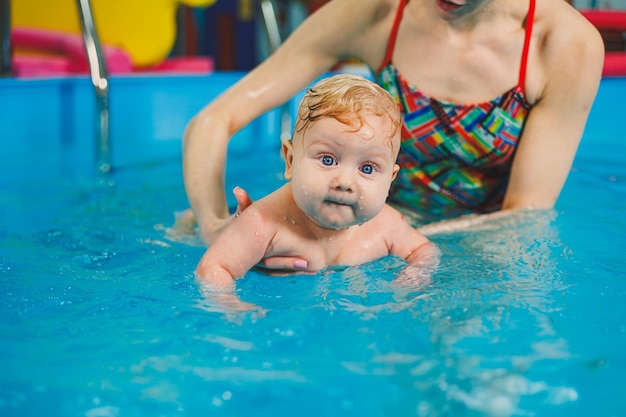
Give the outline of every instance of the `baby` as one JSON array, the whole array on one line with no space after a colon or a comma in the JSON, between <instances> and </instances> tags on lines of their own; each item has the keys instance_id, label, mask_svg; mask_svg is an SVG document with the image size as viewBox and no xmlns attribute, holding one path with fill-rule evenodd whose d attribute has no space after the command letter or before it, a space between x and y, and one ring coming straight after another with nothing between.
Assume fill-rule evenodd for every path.
<instances>
[{"instance_id":1,"label":"baby","mask_svg":"<svg viewBox=\"0 0 626 417\"><path fill-rule=\"evenodd\" d=\"M225 290L234 287L234 279L241 277L251 268L267 257L297 257L303 270L316 271L331 265L356 265L389 255L401 256L411 265L436 264L439 253L438 248L409 224L398 211L386 204L390 186L399 169L396 160L400 145L400 112L389 94L377 85L359 76L343 74L326 78L307 91L300 104L292 140L282 141L282 152L286 164L284 176L289 181L276 191L257 201L240 213L203 255L196 269L196 275L214 290Z\"/></svg>"}]
</instances>

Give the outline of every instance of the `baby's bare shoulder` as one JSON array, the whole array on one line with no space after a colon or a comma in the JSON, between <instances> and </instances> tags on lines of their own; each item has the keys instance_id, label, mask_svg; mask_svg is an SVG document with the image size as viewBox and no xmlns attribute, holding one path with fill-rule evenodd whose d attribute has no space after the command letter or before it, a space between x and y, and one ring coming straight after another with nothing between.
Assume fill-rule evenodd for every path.
<instances>
[{"instance_id":1,"label":"baby's bare shoulder","mask_svg":"<svg viewBox=\"0 0 626 417\"><path fill-rule=\"evenodd\" d=\"M401 213L390 205L386 204L379 213L379 214L366 223L361 228L362 230L371 233L378 233L382 235L386 235L403 232L414 228L409 224Z\"/></svg>"}]
</instances>

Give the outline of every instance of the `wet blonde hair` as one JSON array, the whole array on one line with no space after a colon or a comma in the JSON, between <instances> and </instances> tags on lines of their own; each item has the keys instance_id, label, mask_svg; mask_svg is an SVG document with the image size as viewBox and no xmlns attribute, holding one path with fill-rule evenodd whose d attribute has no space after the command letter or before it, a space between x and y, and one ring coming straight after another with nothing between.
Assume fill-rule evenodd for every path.
<instances>
[{"instance_id":1,"label":"wet blonde hair","mask_svg":"<svg viewBox=\"0 0 626 417\"><path fill-rule=\"evenodd\" d=\"M366 122L365 115L374 115L386 119L390 124L391 129L389 139L393 138L397 134L402 122L402 117L398 106L388 92L376 84L361 76L349 74L339 74L325 78L307 90L300 103L294 131L301 134L312 124L322 118L330 117L352 127L358 132Z\"/></svg>"}]
</instances>

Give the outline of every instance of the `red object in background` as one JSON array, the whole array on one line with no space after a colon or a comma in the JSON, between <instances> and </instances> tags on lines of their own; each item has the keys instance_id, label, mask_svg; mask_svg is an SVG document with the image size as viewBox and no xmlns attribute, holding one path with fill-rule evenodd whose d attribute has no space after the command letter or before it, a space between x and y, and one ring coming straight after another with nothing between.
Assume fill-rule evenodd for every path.
<instances>
[{"instance_id":1,"label":"red object in background","mask_svg":"<svg viewBox=\"0 0 626 417\"><path fill-rule=\"evenodd\" d=\"M83 42L82 36L68 33L38 29L14 27L11 34L11 39L15 48L25 52L14 55L13 60L14 71L17 77L50 77L88 74L89 70L87 58ZM189 56L169 59L156 66L145 68L134 68L129 54L121 48L105 45L102 48L108 72L112 74L126 74L137 71L179 73L208 73L214 70L213 60L208 57Z\"/></svg>"},{"instance_id":2,"label":"red object in background","mask_svg":"<svg viewBox=\"0 0 626 417\"><path fill-rule=\"evenodd\" d=\"M314 12L321 7L326 4L330 0L309 0L305 3L307 3L309 14Z\"/></svg>"},{"instance_id":3,"label":"red object in background","mask_svg":"<svg viewBox=\"0 0 626 417\"><path fill-rule=\"evenodd\" d=\"M168 73L191 73L196 74L214 72L214 63L213 59L207 57L193 56L188 56L186 57L176 57L170 58L158 65L151 67L143 68L137 71Z\"/></svg>"},{"instance_id":4,"label":"red object in background","mask_svg":"<svg viewBox=\"0 0 626 417\"><path fill-rule=\"evenodd\" d=\"M14 27L11 33L11 40L16 49L29 51L29 54L17 54L14 58L14 65L17 76L37 76L75 74L84 74L89 72L88 63L82 37L77 35L62 32L30 28ZM132 64L130 56L122 49L105 45L102 49L109 72L114 73L127 73L132 71Z\"/></svg>"},{"instance_id":5,"label":"red object in background","mask_svg":"<svg viewBox=\"0 0 626 417\"><path fill-rule=\"evenodd\" d=\"M219 69L227 71L236 70L238 66L237 65L235 51L237 46L235 41L236 27L235 15L223 13L217 16L216 21L216 29L218 38L220 41L220 48L218 49L216 58L219 65Z\"/></svg>"},{"instance_id":6,"label":"red object in background","mask_svg":"<svg viewBox=\"0 0 626 417\"><path fill-rule=\"evenodd\" d=\"M614 10L588 9L590 10L580 10L581 14L589 20L600 32L604 40L606 49L605 58L603 69L603 76L626 76L626 54L623 35L626 30L626 11Z\"/></svg>"},{"instance_id":7,"label":"red object in background","mask_svg":"<svg viewBox=\"0 0 626 417\"><path fill-rule=\"evenodd\" d=\"M601 30L619 30L623 31L626 30L626 11L594 9L584 9L579 12L590 21L597 28Z\"/></svg>"},{"instance_id":8,"label":"red object in background","mask_svg":"<svg viewBox=\"0 0 626 417\"><path fill-rule=\"evenodd\" d=\"M603 70L603 76L626 76L626 52L622 53L616 52L607 52L605 55L605 60Z\"/></svg>"}]
</instances>

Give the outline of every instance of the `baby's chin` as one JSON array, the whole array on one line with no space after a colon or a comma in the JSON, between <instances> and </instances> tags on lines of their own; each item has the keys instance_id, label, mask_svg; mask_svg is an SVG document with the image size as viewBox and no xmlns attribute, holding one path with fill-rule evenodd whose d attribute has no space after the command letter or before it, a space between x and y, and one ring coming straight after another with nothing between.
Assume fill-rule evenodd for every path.
<instances>
[{"instance_id":1,"label":"baby's chin","mask_svg":"<svg viewBox=\"0 0 626 417\"><path fill-rule=\"evenodd\" d=\"M314 208L313 207L301 208L309 220L318 227L323 229L340 231L348 229L354 226L363 224L372 218L366 215L360 210L348 204L342 204L329 202L326 202Z\"/></svg>"},{"instance_id":2,"label":"baby's chin","mask_svg":"<svg viewBox=\"0 0 626 417\"><path fill-rule=\"evenodd\" d=\"M338 220L333 220L324 218L316 217L309 216L309 219L320 228L339 231L348 229L354 226L361 225L367 221L362 219Z\"/></svg>"}]
</instances>

